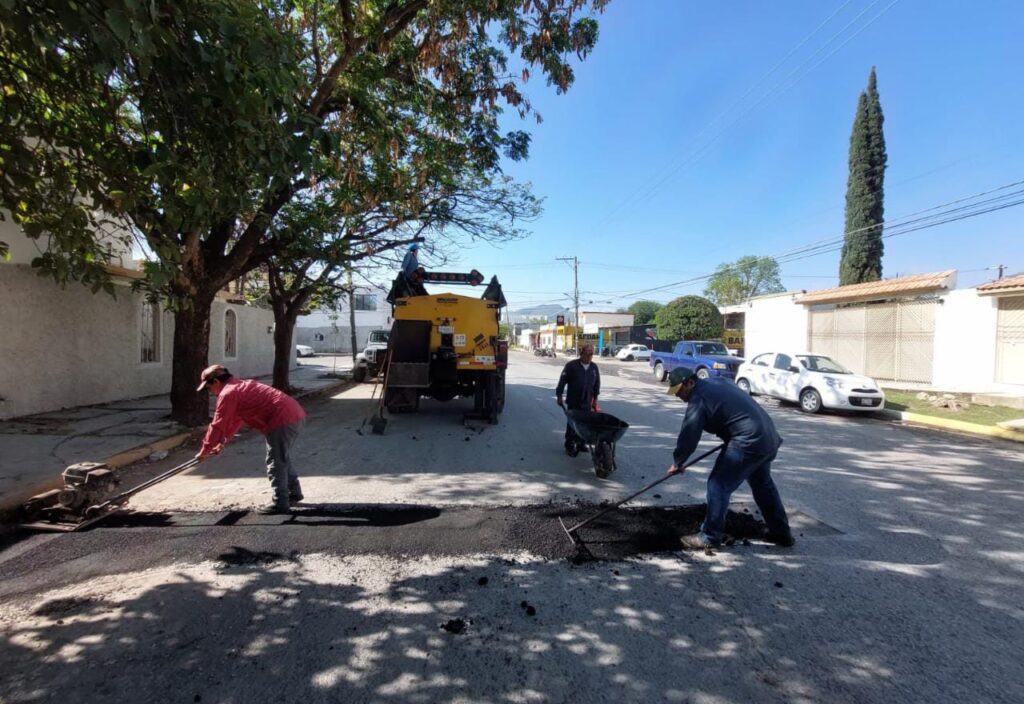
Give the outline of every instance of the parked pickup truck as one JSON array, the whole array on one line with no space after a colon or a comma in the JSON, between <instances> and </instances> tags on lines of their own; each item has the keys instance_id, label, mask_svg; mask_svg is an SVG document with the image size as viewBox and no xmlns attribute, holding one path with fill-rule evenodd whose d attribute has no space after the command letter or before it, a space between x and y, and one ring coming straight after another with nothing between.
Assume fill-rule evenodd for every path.
<instances>
[{"instance_id":1,"label":"parked pickup truck","mask_svg":"<svg viewBox=\"0 0 1024 704\"><path fill-rule=\"evenodd\" d=\"M674 368L682 366L693 370L698 378L704 379L715 376L724 377L734 380L738 369L743 359L730 355L728 350L722 342L710 341L682 341L677 343L673 352L652 352L649 362L657 379L662 382Z\"/></svg>"},{"instance_id":2,"label":"parked pickup truck","mask_svg":"<svg viewBox=\"0 0 1024 704\"><path fill-rule=\"evenodd\" d=\"M375 330L370 332L364 350L356 355L356 365L354 369L354 379L358 382L362 382L369 378L371 379L377 376L380 371L388 346L389 330Z\"/></svg>"}]
</instances>

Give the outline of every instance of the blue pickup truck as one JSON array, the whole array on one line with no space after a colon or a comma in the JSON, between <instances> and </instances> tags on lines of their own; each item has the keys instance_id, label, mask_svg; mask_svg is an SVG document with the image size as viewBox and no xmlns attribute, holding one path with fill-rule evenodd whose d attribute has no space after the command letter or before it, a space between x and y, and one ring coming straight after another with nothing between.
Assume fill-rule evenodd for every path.
<instances>
[{"instance_id":1,"label":"blue pickup truck","mask_svg":"<svg viewBox=\"0 0 1024 704\"><path fill-rule=\"evenodd\" d=\"M738 369L743 359L730 355L728 350L722 342L712 341L682 341L677 343L673 352L652 352L649 362L657 379L662 382L674 368L682 366L693 370L698 378L704 379L715 376L724 377L734 380Z\"/></svg>"}]
</instances>

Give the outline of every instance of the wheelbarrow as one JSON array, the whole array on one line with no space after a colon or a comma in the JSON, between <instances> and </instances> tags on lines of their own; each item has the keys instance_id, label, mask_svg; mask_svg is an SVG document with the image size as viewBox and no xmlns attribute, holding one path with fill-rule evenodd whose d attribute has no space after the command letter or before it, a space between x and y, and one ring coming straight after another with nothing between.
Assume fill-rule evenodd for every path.
<instances>
[{"instance_id":1,"label":"wheelbarrow","mask_svg":"<svg viewBox=\"0 0 1024 704\"><path fill-rule=\"evenodd\" d=\"M607 478L616 468L616 442L622 437L630 424L608 413L584 410L565 410L568 422L591 454L596 476L602 479ZM571 449L570 454L575 456Z\"/></svg>"}]
</instances>

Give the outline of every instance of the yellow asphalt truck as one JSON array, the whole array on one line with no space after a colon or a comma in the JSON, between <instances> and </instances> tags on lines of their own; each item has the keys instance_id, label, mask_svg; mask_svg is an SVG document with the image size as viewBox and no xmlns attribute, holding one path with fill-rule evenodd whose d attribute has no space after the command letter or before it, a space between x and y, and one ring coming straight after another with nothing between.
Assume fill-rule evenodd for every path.
<instances>
[{"instance_id":1,"label":"yellow asphalt truck","mask_svg":"<svg viewBox=\"0 0 1024 704\"><path fill-rule=\"evenodd\" d=\"M476 270L467 273L425 272L420 268L411 280L400 274L395 280L388 298L393 307L393 322L388 344L388 361L385 371L385 405L390 413L418 411L420 398L427 397L440 401L469 397L473 398L473 412L466 414L466 420L476 419L495 424L504 407L508 342L499 338L500 310L507 304L496 276L492 278L479 298L451 293L428 294L422 283L435 283L480 286L485 278Z\"/></svg>"}]
</instances>

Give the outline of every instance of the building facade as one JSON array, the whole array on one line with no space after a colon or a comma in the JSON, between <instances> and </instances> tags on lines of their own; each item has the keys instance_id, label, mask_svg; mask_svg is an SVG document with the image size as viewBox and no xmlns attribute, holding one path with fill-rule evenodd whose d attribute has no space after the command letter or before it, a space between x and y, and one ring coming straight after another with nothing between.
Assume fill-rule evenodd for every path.
<instances>
[{"instance_id":1,"label":"building facade","mask_svg":"<svg viewBox=\"0 0 1024 704\"><path fill-rule=\"evenodd\" d=\"M316 310L307 315L300 316L296 324L295 343L309 346L319 353L352 354L350 309L348 296L342 296L336 307ZM386 300L388 289L378 285L358 286L354 295L356 351L362 351L370 332L374 330L390 330L392 322L391 306Z\"/></svg>"}]
</instances>

